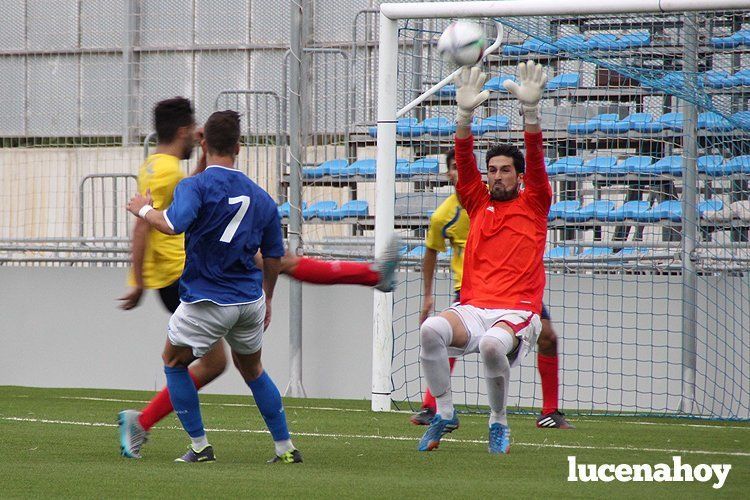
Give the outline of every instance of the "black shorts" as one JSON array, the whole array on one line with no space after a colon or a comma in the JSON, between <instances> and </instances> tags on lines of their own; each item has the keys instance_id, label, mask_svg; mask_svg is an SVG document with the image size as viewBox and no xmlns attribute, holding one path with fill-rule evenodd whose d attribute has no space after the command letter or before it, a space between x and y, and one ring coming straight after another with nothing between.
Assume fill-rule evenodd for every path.
<instances>
[{"instance_id":1,"label":"black shorts","mask_svg":"<svg viewBox=\"0 0 750 500\"><path fill-rule=\"evenodd\" d=\"M164 306L170 313L174 313L180 304L179 291L179 279L171 284L165 287L158 290L159 295Z\"/></svg>"},{"instance_id":2,"label":"black shorts","mask_svg":"<svg viewBox=\"0 0 750 500\"><path fill-rule=\"evenodd\" d=\"M544 320L551 320L549 313L545 305L543 304L542 303L541 319ZM454 300L456 303L460 302L460 290L455 290Z\"/></svg>"}]
</instances>

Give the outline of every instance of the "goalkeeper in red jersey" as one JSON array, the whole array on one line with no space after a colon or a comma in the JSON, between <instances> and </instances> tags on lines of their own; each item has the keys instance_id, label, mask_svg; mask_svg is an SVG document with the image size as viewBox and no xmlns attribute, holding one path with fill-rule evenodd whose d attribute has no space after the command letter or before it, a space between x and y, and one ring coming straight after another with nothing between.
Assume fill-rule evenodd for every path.
<instances>
[{"instance_id":1,"label":"goalkeeper in red jersey","mask_svg":"<svg viewBox=\"0 0 750 500\"><path fill-rule=\"evenodd\" d=\"M477 67L465 67L456 78L457 102L455 153L458 174L457 193L470 218L470 228L465 250L460 303L424 321L420 330L421 344L420 365L437 403L437 413L421 440L418 449L423 452L436 449L444 435L458 428L459 422L453 406L448 357L479 353L483 363L490 409L488 451L493 454L509 453L510 437L506 411L511 367L518 365L534 344L541 329L540 317L545 281L543 257L547 234L547 220L552 194L545 168L539 119L539 104L547 79L541 67L530 61L519 65L518 74L520 85L508 80L503 85L519 100L524 121L526 157L513 145L497 145L486 151L487 183L483 180L476 163L471 125L474 110L488 98L489 92L482 89L487 76Z\"/></svg>"}]
</instances>

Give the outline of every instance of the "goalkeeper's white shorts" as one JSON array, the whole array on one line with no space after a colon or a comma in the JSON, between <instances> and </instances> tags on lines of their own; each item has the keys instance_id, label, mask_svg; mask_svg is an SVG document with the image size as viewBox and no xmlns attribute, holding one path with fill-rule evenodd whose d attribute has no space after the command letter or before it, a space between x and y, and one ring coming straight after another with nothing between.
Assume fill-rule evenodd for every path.
<instances>
[{"instance_id":1,"label":"goalkeeper's white shorts","mask_svg":"<svg viewBox=\"0 0 750 500\"><path fill-rule=\"evenodd\" d=\"M266 307L264 297L254 302L246 304L221 306L209 301L202 301L194 303L181 303L170 319L168 326L168 338L171 345L191 347L194 356L201 358L220 338L225 338L233 351L242 354L253 354L262 348L263 329Z\"/></svg>"},{"instance_id":2,"label":"goalkeeper's white shorts","mask_svg":"<svg viewBox=\"0 0 750 500\"><path fill-rule=\"evenodd\" d=\"M504 309L484 309L469 305L456 305L447 309L458 315L469 335L469 339L467 344L464 348L448 347L448 353L450 357L460 356L479 352L479 345L482 338L486 335L495 335L489 329L499 322L503 322L514 331L519 343L514 352L509 355L511 367L519 365L521 361L532 349L541 330L541 321L539 315L528 311Z\"/></svg>"}]
</instances>

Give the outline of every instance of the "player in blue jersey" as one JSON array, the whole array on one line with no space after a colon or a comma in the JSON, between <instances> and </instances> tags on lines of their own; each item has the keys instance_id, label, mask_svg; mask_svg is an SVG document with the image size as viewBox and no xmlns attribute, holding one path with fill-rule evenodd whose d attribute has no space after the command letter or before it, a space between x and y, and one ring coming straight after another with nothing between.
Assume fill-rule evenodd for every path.
<instances>
[{"instance_id":1,"label":"player in blue jersey","mask_svg":"<svg viewBox=\"0 0 750 500\"><path fill-rule=\"evenodd\" d=\"M153 210L149 193L134 196L128 204L128 210L165 234L185 234L185 265L179 286L181 303L169 321L167 341L162 355L171 402L191 441L188 451L177 462L206 462L215 460L213 448L208 442L201 417L197 390L188 372L188 364L205 354L220 339L225 338L231 348L235 365L250 389L274 440L275 456L270 462L295 463L303 460L290 438L280 393L260 362L263 333L271 321L271 302L284 251L280 222L276 205L270 195L233 166L239 152L240 118L235 111L214 112L206 122L201 146L207 157L207 168L200 174L184 179L176 187L172 203L166 211ZM254 256L260 250L263 256L263 270L254 265Z\"/></svg>"}]
</instances>

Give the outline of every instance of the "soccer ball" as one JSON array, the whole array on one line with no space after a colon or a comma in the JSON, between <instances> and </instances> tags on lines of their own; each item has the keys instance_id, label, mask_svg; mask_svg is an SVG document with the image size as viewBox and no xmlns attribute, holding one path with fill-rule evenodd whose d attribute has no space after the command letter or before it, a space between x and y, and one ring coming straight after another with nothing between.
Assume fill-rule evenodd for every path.
<instances>
[{"instance_id":1,"label":"soccer ball","mask_svg":"<svg viewBox=\"0 0 750 500\"><path fill-rule=\"evenodd\" d=\"M471 65L475 64L480 60L486 45L486 40L484 30L479 24L468 21L456 21L449 25L441 35L437 45L438 53L447 61L459 66Z\"/></svg>"}]
</instances>

